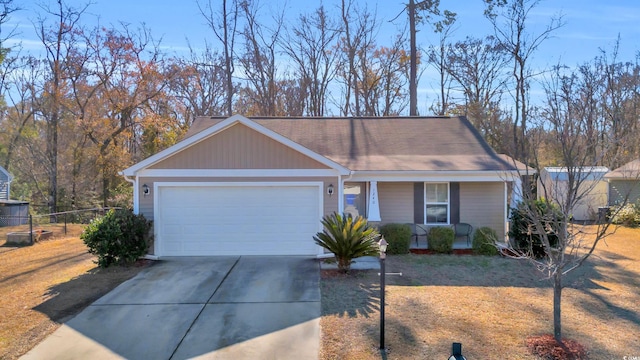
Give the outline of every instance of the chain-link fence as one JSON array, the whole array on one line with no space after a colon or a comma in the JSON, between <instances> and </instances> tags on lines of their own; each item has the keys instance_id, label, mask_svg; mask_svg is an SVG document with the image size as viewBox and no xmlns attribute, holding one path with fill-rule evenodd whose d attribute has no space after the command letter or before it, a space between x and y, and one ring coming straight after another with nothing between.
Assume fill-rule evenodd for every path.
<instances>
[{"instance_id":1,"label":"chain-link fence","mask_svg":"<svg viewBox=\"0 0 640 360\"><path fill-rule=\"evenodd\" d=\"M60 228L58 232L67 235L67 224L87 224L97 217L102 216L111 209L120 209L118 208L94 208L90 209L86 209L60 212L56 213L32 215L0 215L0 227L6 227L10 226L12 233L22 233L29 238L29 243L33 244L33 242L39 238L43 230L50 225L56 224L56 229Z\"/></svg>"}]
</instances>

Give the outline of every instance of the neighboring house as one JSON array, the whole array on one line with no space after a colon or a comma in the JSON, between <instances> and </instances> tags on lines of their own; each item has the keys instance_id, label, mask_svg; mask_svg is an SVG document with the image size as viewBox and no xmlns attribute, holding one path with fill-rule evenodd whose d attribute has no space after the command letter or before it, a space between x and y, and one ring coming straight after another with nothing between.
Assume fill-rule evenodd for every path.
<instances>
[{"instance_id":1,"label":"neighboring house","mask_svg":"<svg viewBox=\"0 0 640 360\"><path fill-rule=\"evenodd\" d=\"M598 209L608 205L608 184L604 177L608 173L609 169L605 167L593 166L595 167L582 167L575 171L576 175L580 174L582 183L577 193L583 196L570 211L572 218L577 221L596 220L598 217ZM562 203L566 200L569 175L566 167L546 167L540 171L537 188L538 197L549 197L558 202Z\"/></svg>"},{"instance_id":2,"label":"neighboring house","mask_svg":"<svg viewBox=\"0 0 640 360\"><path fill-rule=\"evenodd\" d=\"M157 256L235 255L319 255L324 251L314 243L312 236L323 228L319 222L324 215L346 211L366 216L370 221L382 223L417 223L432 226L447 226L461 222L471 223L474 227L489 226L499 234L506 234L508 182L518 173L514 163L495 153L465 117L316 118L247 118L235 115L229 118L198 117L182 141L120 172L134 185L134 211L154 221L154 244L150 252Z\"/></svg>"},{"instance_id":3,"label":"neighboring house","mask_svg":"<svg viewBox=\"0 0 640 360\"><path fill-rule=\"evenodd\" d=\"M13 178L13 177L4 167L0 166L0 200L9 200L10 198L10 183L12 182Z\"/></svg>"},{"instance_id":4,"label":"neighboring house","mask_svg":"<svg viewBox=\"0 0 640 360\"><path fill-rule=\"evenodd\" d=\"M7 170L0 166L0 227L7 226L12 226L26 224L28 221L28 202L14 200L10 200L10 185L13 179L13 177Z\"/></svg>"},{"instance_id":5,"label":"neighboring house","mask_svg":"<svg viewBox=\"0 0 640 360\"><path fill-rule=\"evenodd\" d=\"M621 167L611 171L605 175L605 179L609 182L609 202L608 204L613 206L625 203L634 204L638 203L640 199L640 159L637 159L626 164Z\"/></svg>"}]
</instances>

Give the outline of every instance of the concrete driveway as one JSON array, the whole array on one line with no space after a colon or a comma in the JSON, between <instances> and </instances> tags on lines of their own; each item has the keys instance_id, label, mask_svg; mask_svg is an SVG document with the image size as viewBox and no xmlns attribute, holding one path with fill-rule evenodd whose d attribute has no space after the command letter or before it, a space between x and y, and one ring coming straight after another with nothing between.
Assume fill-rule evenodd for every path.
<instances>
[{"instance_id":1,"label":"concrete driveway","mask_svg":"<svg viewBox=\"0 0 640 360\"><path fill-rule=\"evenodd\" d=\"M319 347L320 292L319 287L319 265L314 259L302 257L242 257L173 258L164 259L121 285L85 309L24 356L23 359L186 359L190 358L219 359L317 359Z\"/></svg>"}]
</instances>

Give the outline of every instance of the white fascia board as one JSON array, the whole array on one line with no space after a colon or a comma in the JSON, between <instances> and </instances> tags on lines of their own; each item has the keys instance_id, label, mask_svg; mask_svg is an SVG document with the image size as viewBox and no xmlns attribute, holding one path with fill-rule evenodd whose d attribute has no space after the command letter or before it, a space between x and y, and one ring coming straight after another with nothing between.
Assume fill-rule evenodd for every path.
<instances>
[{"instance_id":1,"label":"white fascia board","mask_svg":"<svg viewBox=\"0 0 640 360\"><path fill-rule=\"evenodd\" d=\"M318 154L301 145L294 142L287 138L268 129L241 115L234 115L210 127L148 158L122 171L122 174L126 176L133 176L138 172L160 161L169 156L184 150L193 145L238 123L240 123L293 149L345 175L349 174L349 170L341 165Z\"/></svg>"},{"instance_id":2,"label":"white fascia board","mask_svg":"<svg viewBox=\"0 0 640 360\"><path fill-rule=\"evenodd\" d=\"M143 177L154 177L158 178L167 177L181 177L185 178L192 177L283 177L336 177L341 174L335 169L143 169L138 172L136 176Z\"/></svg>"},{"instance_id":3,"label":"white fascia board","mask_svg":"<svg viewBox=\"0 0 640 360\"><path fill-rule=\"evenodd\" d=\"M518 176L518 171L380 171L354 171L352 178L348 181L368 181L391 182L421 182L426 180L430 181L453 182L482 182L511 181L514 176Z\"/></svg>"}]
</instances>

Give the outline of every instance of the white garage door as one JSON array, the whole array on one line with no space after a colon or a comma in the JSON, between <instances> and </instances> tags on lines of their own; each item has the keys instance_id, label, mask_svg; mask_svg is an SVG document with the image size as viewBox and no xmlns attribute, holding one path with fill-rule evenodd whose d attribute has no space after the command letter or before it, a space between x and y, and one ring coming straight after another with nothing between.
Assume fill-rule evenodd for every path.
<instances>
[{"instance_id":1,"label":"white garage door","mask_svg":"<svg viewBox=\"0 0 640 360\"><path fill-rule=\"evenodd\" d=\"M209 186L205 185L191 186L163 186L159 184L157 195L156 229L156 249L158 256L257 255L314 255L319 252L312 238L320 230L321 210L321 185L299 185L283 184L255 185L246 183L242 185Z\"/></svg>"}]
</instances>

